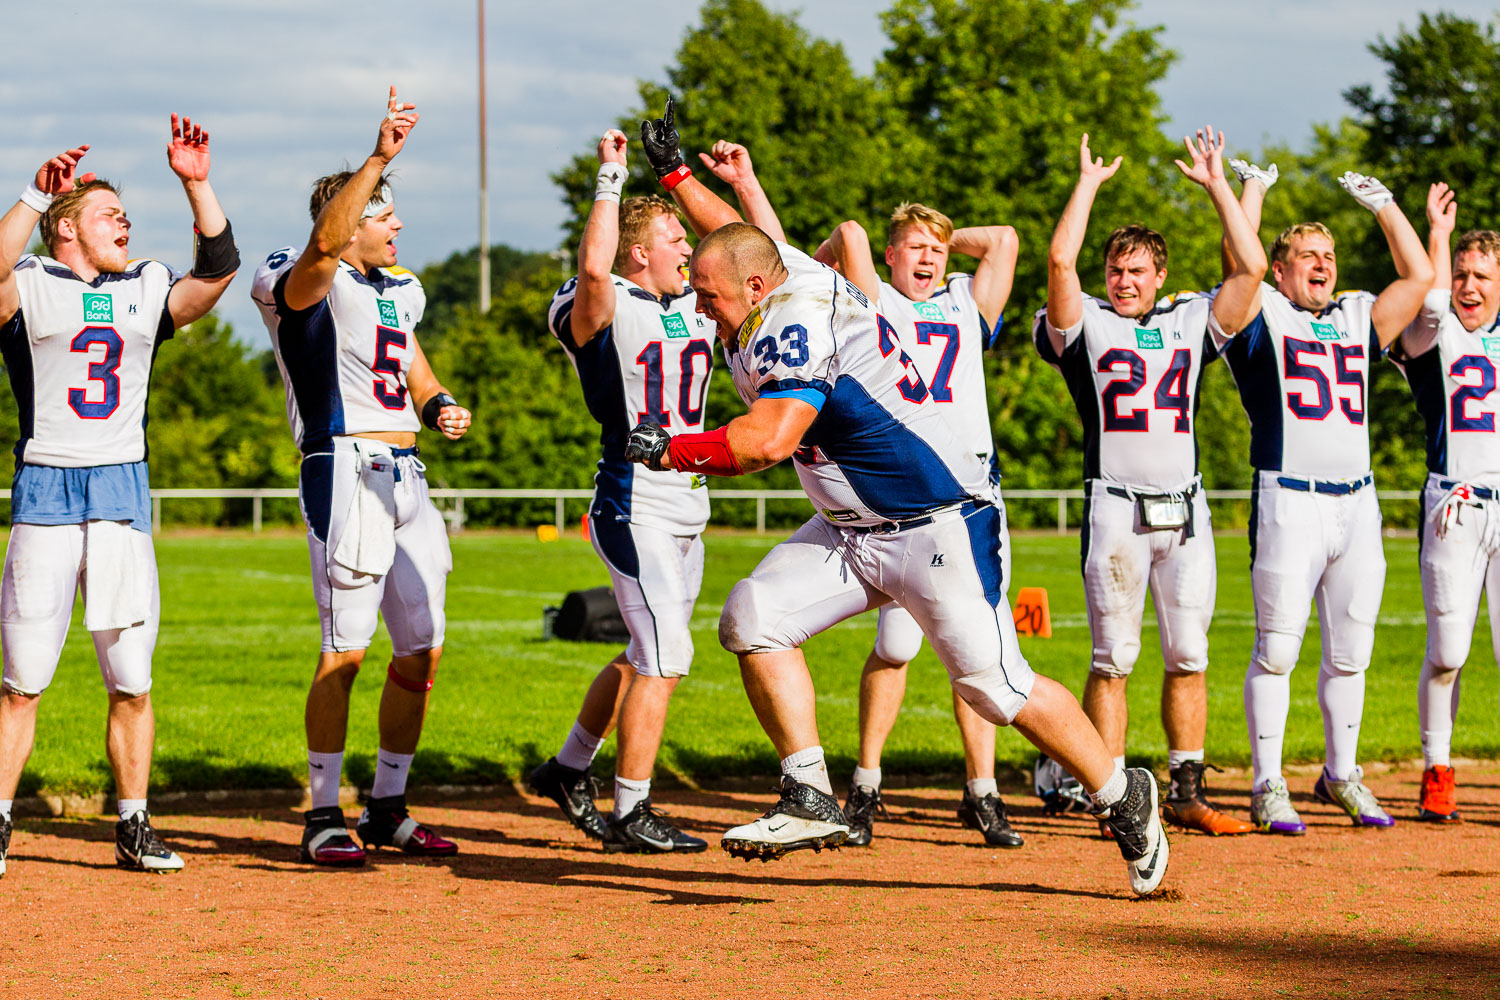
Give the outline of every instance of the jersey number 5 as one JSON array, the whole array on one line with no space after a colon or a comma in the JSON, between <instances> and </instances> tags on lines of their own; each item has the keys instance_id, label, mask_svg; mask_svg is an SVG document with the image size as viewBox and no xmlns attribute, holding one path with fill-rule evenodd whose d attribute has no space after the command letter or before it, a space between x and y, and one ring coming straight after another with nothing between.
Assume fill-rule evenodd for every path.
<instances>
[{"instance_id":1,"label":"jersey number 5","mask_svg":"<svg viewBox=\"0 0 1500 1000\"><path fill-rule=\"evenodd\" d=\"M85 388L69 388L68 393L68 404L80 418L100 420L109 418L119 406L120 383L116 373L121 361L123 346L122 337L111 327L86 327L71 341L70 350L75 353L88 353L95 344L105 345L105 355L102 360L88 363L88 381L103 384L102 401L88 401L89 390Z\"/></svg>"},{"instance_id":2,"label":"jersey number 5","mask_svg":"<svg viewBox=\"0 0 1500 1000\"><path fill-rule=\"evenodd\" d=\"M395 383L394 392L385 379L376 377L373 381L373 395L386 409L401 410L405 408L407 399L407 388L400 383L400 362L388 355L392 345L398 349L405 348L407 341L406 335L399 330L377 325L377 337L373 372L389 374Z\"/></svg>"}]
</instances>

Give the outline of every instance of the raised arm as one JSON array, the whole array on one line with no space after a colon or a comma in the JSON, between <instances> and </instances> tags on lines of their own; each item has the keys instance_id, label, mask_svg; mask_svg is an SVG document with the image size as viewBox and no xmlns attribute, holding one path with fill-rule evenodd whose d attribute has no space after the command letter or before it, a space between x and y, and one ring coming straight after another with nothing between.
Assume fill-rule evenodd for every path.
<instances>
[{"instance_id":1,"label":"raised arm","mask_svg":"<svg viewBox=\"0 0 1500 1000\"><path fill-rule=\"evenodd\" d=\"M1350 171L1339 178L1340 185L1365 207L1374 212L1391 251L1398 278L1381 292L1372 307L1371 321L1382 347L1388 347L1417 315L1433 282L1433 268L1420 239L1388 189L1377 179Z\"/></svg>"},{"instance_id":2,"label":"raised arm","mask_svg":"<svg viewBox=\"0 0 1500 1000\"><path fill-rule=\"evenodd\" d=\"M708 154L699 153L700 159L713 174L730 185L740 204L745 220L761 229L778 242L786 242L786 236L777 216L756 176L747 150L744 146L724 140L718 140Z\"/></svg>"},{"instance_id":3,"label":"raised arm","mask_svg":"<svg viewBox=\"0 0 1500 1000\"><path fill-rule=\"evenodd\" d=\"M414 356L407 374L407 387L415 409L426 426L441 433L451 440L457 440L465 434L471 425L471 414L466 408L459 406L435 376L419 344L414 342Z\"/></svg>"},{"instance_id":4,"label":"raised arm","mask_svg":"<svg viewBox=\"0 0 1500 1000\"><path fill-rule=\"evenodd\" d=\"M609 129L596 147L600 168L597 176L595 200L579 245L577 282L573 309L569 319L570 332L575 346L581 347L612 323L616 302L611 275L619 238L619 198L627 175L626 162L627 137L619 130Z\"/></svg>"},{"instance_id":5,"label":"raised arm","mask_svg":"<svg viewBox=\"0 0 1500 1000\"><path fill-rule=\"evenodd\" d=\"M821 244L813 255L814 259L836 269L858 288L873 302L877 302L880 296L880 283L871 252L867 234L861 225L851 219L837 226L832 234Z\"/></svg>"},{"instance_id":6,"label":"raised arm","mask_svg":"<svg viewBox=\"0 0 1500 1000\"><path fill-rule=\"evenodd\" d=\"M41 217L55 196L71 191L74 187L76 166L90 147L85 144L57 155L42 165L20 198L0 219L0 325L8 323L20 308L19 292L14 275L15 266L25 252L32 233ZM86 183L94 178L92 173L77 177L77 183Z\"/></svg>"},{"instance_id":7,"label":"raised arm","mask_svg":"<svg viewBox=\"0 0 1500 1000\"><path fill-rule=\"evenodd\" d=\"M950 251L977 259L978 263L973 280L973 294L982 317L993 328L997 319L1001 316L1012 289L1019 248L1019 239L1013 227L1001 225L957 229L953 232L949 245Z\"/></svg>"},{"instance_id":8,"label":"raised arm","mask_svg":"<svg viewBox=\"0 0 1500 1000\"><path fill-rule=\"evenodd\" d=\"M1439 182L1431 185L1426 205L1427 217L1429 222L1428 255L1434 274L1431 289L1435 291L1452 292L1452 257L1450 245L1451 237L1456 228L1456 193L1445 183Z\"/></svg>"},{"instance_id":9,"label":"raised arm","mask_svg":"<svg viewBox=\"0 0 1500 1000\"><path fill-rule=\"evenodd\" d=\"M175 327L183 327L202 317L216 304L237 271L240 261L229 223L208 180L210 164L209 133L186 117L180 118L175 112L171 117L171 139L167 148L169 166L182 183L193 215L195 235L195 260L190 274L174 283L168 296L168 309Z\"/></svg>"},{"instance_id":10,"label":"raised arm","mask_svg":"<svg viewBox=\"0 0 1500 1000\"><path fill-rule=\"evenodd\" d=\"M1244 328L1260 310L1260 286L1268 266L1264 250L1254 230L1238 204L1223 169L1224 135L1208 126L1196 132L1196 144L1192 137L1185 137L1184 142L1192 162L1190 166L1181 160L1174 161L1184 175L1207 191L1220 220L1231 266L1213 304L1214 317L1225 333L1233 334Z\"/></svg>"},{"instance_id":11,"label":"raised arm","mask_svg":"<svg viewBox=\"0 0 1500 1000\"><path fill-rule=\"evenodd\" d=\"M680 149L680 138L675 128L673 100L668 98L663 118L642 121L641 138L646 156L663 187L668 190L687 218L696 235L701 237L729 223L742 221L738 213L723 200L694 178L684 162Z\"/></svg>"},{"instance_id":12,"label":"raised arm","mask_svg":"<svg viewBox=\"0 0 1500 1000\"><path fill-rule=\"evenodd\" d=\"M414 104L400 102L393 84L389 92L387 113L380 125L375 149L338 193L325 205L314 224L307 246L292 268L285 285L284 298L290 309L301 310L312 307L328 295L338 270L339 258L355 235L367 206L385 169L402 148L419 117Z\"/></svg>"},{"instance_id":13,"label":"raised arm","mask_svg":"<svg viewBox=\"0 0 1500 1000\"><path fill-rule=\"evenodd\" d=\"M1279 177L1279 169L1275 162L1264 168L1241 159L1230 159L1229 165L1241 183L1242 189L1239 205L1258 241L1264 200L1269 188L1275 184ZM1222 273L1226 278L1234 269L1234 263L1227 237L1221 243L1221 255Z\"/></svg>"},{"instance_id":14,"label":"raised arm","mask_svg":"<svg viewBox=\"0 0 1500 1000\"><path fill-rule=\"evenodd\" d=\"M1062 336L1054 332L1076 325L1082 318L1082 288L1076 269L1077 259L1086 233L1090 211L1098 190L1120 167L1124 157L1118 156L1107 166L1101 158L1094 158L1088 144L1088 135L1084 134L1080 145L1079 160L1080 170L1079 179L1054 232L1048 258L1047 327L1053 348L1060 354L1065 346Z\"/></svg>"}]
</instances>

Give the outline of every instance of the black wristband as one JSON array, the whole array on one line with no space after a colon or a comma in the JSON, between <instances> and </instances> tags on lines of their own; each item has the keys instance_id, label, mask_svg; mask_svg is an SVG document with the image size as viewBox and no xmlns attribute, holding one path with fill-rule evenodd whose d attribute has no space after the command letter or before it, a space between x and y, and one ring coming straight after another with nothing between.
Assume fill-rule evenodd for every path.
<instances>
[{"instance_id":1,"label":"black wristband","mask_svg":"<svg viewBox=\"0 0 1500 1000\"><path fill-rule=\"evenodd\" d=\"M424 425L435 431L439 430L438 421L441 409L447 406L457 406L456 400L445 392L439 392L430 398L423 406L421 418Z\"/></svg>"},{"instance_id":2,"label":"black wristband","mask_svg":"<svg viewBox=\"0 0 1500 1000\"><path fill-rule=\"evenodd\" d=\"M222 232L212 237L202 235L195 225L195 256L191 276L206 280L216 280L234 273L240 265L240 256L234 241L231 227L227 220Z\"/></svg>"}]
</instances>

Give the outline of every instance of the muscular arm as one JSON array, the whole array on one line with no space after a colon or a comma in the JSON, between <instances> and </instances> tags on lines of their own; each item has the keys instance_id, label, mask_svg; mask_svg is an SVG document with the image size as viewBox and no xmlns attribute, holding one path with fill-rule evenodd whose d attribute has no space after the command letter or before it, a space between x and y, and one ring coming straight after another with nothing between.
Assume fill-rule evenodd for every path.
<instances>
[{"instance_id":1,"label":"muscular arm","mask_svg":"<svg viewBox=\"0 0 1500 1000\"><path fill-rule=\"evenodd\" d=\"M168 309L175 327L181 328L199 319L213 308L233 278L235 271L226 275L211 279L200 278L191 273L175 282L168 296ZM200 181L184 181L184 187L193 215L195 228L202 237L213 237L222 234L227 226L228 221L206 177Z\"/></svg>"},{"instance_id":2,"label":"muscular arm","mask_svg":"<svg viewBox=\"0 0 1500 1000\"><path fill-rule=\"evenodd\" d=\"M573 311L569 318L570 334L575 346L581 347L612 323L616 302L611 275L619 239L619 193L614 189L612 198L605 189L614 187L616 182L609 179L611 175L623 181L626 158L627 139L623 132L610 128L601 139L597 151L600 162L600 178L594 202L581 239L578 254L578 272Z\"/></svg>"},{"instance_id":3,"label":"muscular arm","mask_svg":"<svg viewBox=\"0 0 1500 1000\"><path fill-rule=\"evenodd\" d=\"M743 221L739 214L726 202L694 177L689 176L677 184L670 193L687 218L696 235L700 238L727 224Z\"/></svg>"},{"instance_id":4,"label":"muscular arm","mask_svg":"<svg viewBox=\"0 0 1500 1000\"><path fill-rule=\"evenodd\" d=\"M0 325L8 323L20 308L19 290L14 275L15 266L25 252L32 232L42 216L41 212L19 200L0 219ZM33 184L45 196L53 196L73 190L76 166L90 147L85 144L62 153L43 164L36 173ZM78 177L78 183L86 183L94 178L92 173Z\"/></svg>"},{"instance_id":5,"label":"muscular arm","mask_svg":"<svg viewBox=\"0 0 1500 1000\"><path fill-rule=\"evenodd\" d=\"M1432 287L1433 291L1452 292L1452 256L1450 246L1451 237L1456 228L1456 195L1446 184L1440 182L1431 185L1427 205L1427 213L1429 224L1428 251L1429 260L1434 272Z\"/></svg>"},{"instance_id":6,"label":"muscular arm","mask_svg":"<svg viewBox=\"0 0 1500 1000\"><path fill-rule=\"evenodd\" d=\"M786 242L786 236L777 216L756 175L747 149L742 145L719 139L708 153L699 153L700 160L716 176L730 185L736 196L746 220L761 229L777 241Z\"/></svg>"},{"instance_id":7,"label":"muscular arm","mask_svg":"<svg viewBox=\"0 0 1500 1000\"><path fill-rule=\"evenodd\" d=\"M866 232L857 222L850 220L841 223L819 247L813 256L817 260L836 269L864 293L873 302L878 301L880 294L880 284L871 253Z\"/></svg>"},{"instance_id":8,"label":"muscular arm","mask_svg":"<svg viewBox=\"0 0 1500 1000\"><path fill-rule=\"evenodd\" d=\"M1075 265L1085 236L1090 212L1099 187L1117 171L1124 158L1119 156L1107 167L1102 158L1094 158L1088 144L1088 134L1083 134L1079 152L1079 179L1054 232L1049 251L1048 266L1047 325L1049 340L1054 350L1060 355L1066 346L1064 340L1055 330L1062 330L1077 324L1082 318L1082 289Z\"/></svg>"},{"instance_id":9,"label":"muscular arm","mask_svg":"<svg viewBox=\"0 0 1500 1000\"><path fill-rule=\"evenodd\" d=\"M1259 313L1261 282L1268 267L1266 256L1255 229L1238 204L1224 172L1223 155L1225 144L1224 135L1208 126L1184 140L1191 164L1179 159L1175 163L1185 176L1207 192L1219 217L1224 236L1223 243L1228 270L1212 308L1215 319L1226 334L1238 333Z\"/></svg>"},{"instance_id":10,"label":"muscular arm","mask_svg":"<svg viewBox=\"0 0 1500 1000\"><path fill-rule=\"evenodd\" d=\"M979 259L973 281L973 294L982 317L991 326L1003 311L1012 288L1019 247L1019 239L1013 227L1001 225L965 228L954 231L949 244L950 251Z\"/></svg>"},{"instance_id":11,"label":"muscular arm","mask_svg":"<svg viewBox=\"0 0 1500 1000\"><path fill-rule=\"evenodd\" d=\"M725 428L729 448L744 473L752 473L774 465L791 456L799 446L804 435L818 415L818 410L810 404L792 397L758 398L745 414L730 421ZM663 455L664 464L669 464L668 456ZM694 471L689 467L680 471Z\"/></svg>"}]
</instances>

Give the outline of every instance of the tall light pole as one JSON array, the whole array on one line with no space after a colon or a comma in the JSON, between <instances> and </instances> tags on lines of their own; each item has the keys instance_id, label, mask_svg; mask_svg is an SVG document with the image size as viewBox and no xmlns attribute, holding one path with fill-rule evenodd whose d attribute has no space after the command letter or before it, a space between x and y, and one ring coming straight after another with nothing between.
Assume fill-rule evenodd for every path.
<instances>
[{"instance_id":1,"label":"tall light pole","mask_svg":"<svg viewBox=\"0 0 1500 1000\"><path fill-rule=\"evenodd\" d=\"M485 0L477 0L478 16L478 36L479 180L479 236L478 259L479 291L479 309L482 314L489 312L491 301L491 288L488 219L486 112L485 19Z\"/></svg>"}]
</instances>

